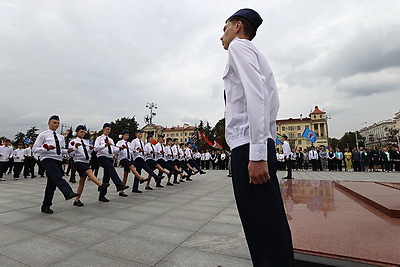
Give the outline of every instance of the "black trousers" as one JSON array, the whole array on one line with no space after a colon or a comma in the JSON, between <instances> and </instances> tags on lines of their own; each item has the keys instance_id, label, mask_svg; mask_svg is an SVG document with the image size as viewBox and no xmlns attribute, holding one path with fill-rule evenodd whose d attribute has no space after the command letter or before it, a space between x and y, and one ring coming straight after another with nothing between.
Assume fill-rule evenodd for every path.
<instances>
[{"instance_id":1,"label":"black trousers","mask_svg":"<svg viewBox=\"0 0 400 267\"><path fill-rule=\"evenodd\" d=\"M47 174L47 181L43 203L43 206L48 207L52 206L52 202L54 195L55 189L58 188L62 193L66 197L73 192L72 188L70 186L62 177L63 172L62 169L62 161L59 161L52 159L47 158L41 161L41 162Z\"/></svg>"},{"instance_id":2,"label":"black trousers","mask_svg":"<svg viewBox=\"0 0 400 267\"><path fill-rule=\"evenodd\" d=\"M22 173L23 165L25 163L21 162L14 162L14 176L12 177L16 178L19 178L21 171Z\"/></svg>"},{"instance_id":3,"label":"black trousers","mask_svg":"<svg viewBox=\"0 0 400 267\"><path fill-rule=\"evenodd\" d=\"M141 170L143 169L155 179L157 179L158 175L154 173L154 171L149 167L144 159L140 157L137 157L134 162L135 162L135 167L138 173L141 174ZM137 190L139 187L139 179L135 176L132 190Z\"/></svg>"},{"instance_id":4,"label":"black trousers","mask_svg":"<svg viewBox=\"0 0 400 267\"><path fill-rule=\"evenodd\" d=\"M7 171L9 165L8 165L9 163L5 161L0 161L0 178L3 178L3 174Z\"/></svg>"},{"instance_id":5,"label":"black trousers","mask_svg":"<svg viewBox=\"0 0 400 267\"><path fill-rule=\"evenodd\" d=\"M292 160L288 159L285 158L285 160L287 168L287 178L290 179L292 178L292 170L293 166L292 164Z\"/></svg>"},{"instance_id":6,"label":"black trousers","mask_svg":"<svg viewBox=\"0 0 400 267\"><path fill-rule=\"evenodd\" d=\"M105 183L109 183L110 179L111 178L117 189L123 186L122 182L119 177L114 167L113 163L113 159L103 156L99 157L98 158L98 162L101 167L103 167L104 173L102 182ZM104 197L107 193L107 189L100 191L99 197Z\"/></svg>"},{"instance_id":7,"label":"black trousers","mask_svg":"<svg viewBox=\"0 0 400 267\"><path fill-rule=\"evenodd\" d=\"M258 267L272 266L283 267L293 266L294 258L290 228L287 221L276 172L276 163L275 144L273 140L269 138L268 143L268 166L271 179L267 183L260 185L254 185L249 183L248 163L249 161L249 144L240 146L232 150L232 177L234 193L239 213L252 259L253 266Z\"/></svg>"},{"instance_id":8,"label":"black trousers","mask_svg":"<svg viewBox=\"0 0 400 267\"><path fill-rule=\"evenodd\" d=\"M170 163L166 161L162 158L161 158L157 160L157 162L162 168L166 169L172 173L174 173L176 171L173 166L174 165L168 164Z\"/></svg>"},{"instance_id":9,"label":"black trousers","mask_svg":"<svg viewBox=\"0 0 400 267\"><path fill-rule=\"evenodd\" d=\"M310 160L312 165L312 169L313 171L317 171L318 167L318 160L316 159L312 159Z\"/></svg>"},{"instance_id":10,"label":"black trousers","mask_svg":"<svg viewBox=\"0 0 400 267\"><path fill-rule=\"evenodd\" d=\"M36 163L36 161L35 159L31 157L26 157L24 161L24 167L23 176L26 177L30 174L32 178L34 175L34 167Z\"/></svg>"}]
</instances>

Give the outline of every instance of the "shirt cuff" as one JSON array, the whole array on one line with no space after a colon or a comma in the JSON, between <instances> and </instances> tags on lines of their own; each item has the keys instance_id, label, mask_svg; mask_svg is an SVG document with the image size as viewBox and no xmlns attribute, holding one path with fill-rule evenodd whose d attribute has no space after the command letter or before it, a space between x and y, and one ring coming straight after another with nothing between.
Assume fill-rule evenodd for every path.
<instances>
[{"instance_id":1,"label":"shirt cuff","mask_svg":"<svg viewBox=\"0 0 400 267\"><path fill-rule=\"evenodd\" d=\"M262 161L260 160L266 161L268 160L267 155L267 144L250 144L249 160L252 161Z\"/></svg>"}]
</instances>

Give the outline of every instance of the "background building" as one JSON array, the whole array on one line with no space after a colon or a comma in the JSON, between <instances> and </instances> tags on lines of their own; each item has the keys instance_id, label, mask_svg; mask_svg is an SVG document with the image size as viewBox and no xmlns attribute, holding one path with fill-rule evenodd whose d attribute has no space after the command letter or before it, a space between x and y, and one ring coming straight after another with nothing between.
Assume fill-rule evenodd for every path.
<instances>
[{"instance_id":1,"label":"background building","mask_svg":"<svg viewBox=\"0 0 400 267\"><path fill-rule=\"evenodd\" d=\"M183 126L178 126L180 125L169 127L171 128L161 126L161 125L152 124L148 124L141 129L144 133L142 139L145 140L147 136L147 133L152 132L156 135L160 134L164 134L166 139L167 138L169 137L173 139L176 138L181 142L187 142L189 137L193 138L193 135L196 135L196 127L194 126L190 126L189 124L185 123L184 122Z\"/></svg>"},{"instance_id":2,"label":"background building","mask_svg":"<svg viewBox=\"0 0 400 267\"><path fill-rule=\"evenodd\" d=\"M288 140L292 148L302 149L312 146L310 145L318 146L323 145L328 147L328 132L327 117L326 112L319 109L316 105L313 110L308 117L303 118L301 114L300 118L296 118L282 119L276 121L277 132L281 134L285 134L288 136ZM307 139L301 136L306 128L310 129L317 134L317 142L313 143Z\"/></svg>"},{"instance_id":3,"label":"background building","mask_svg":"<svg viewBox=\"0 0 400 267\"><path fill-rule=\"evenodd\" d=\"M399 122L400 112L395 114L395 118L382 121L378 122L366 127L362 128L359 132L361 136L365 139L364 143L366 147L377 146L379 147L389 145L398 144L399 140L399 136L398 134L399 130L398 125L399 127Z\"/></svg>"}]
</instances>

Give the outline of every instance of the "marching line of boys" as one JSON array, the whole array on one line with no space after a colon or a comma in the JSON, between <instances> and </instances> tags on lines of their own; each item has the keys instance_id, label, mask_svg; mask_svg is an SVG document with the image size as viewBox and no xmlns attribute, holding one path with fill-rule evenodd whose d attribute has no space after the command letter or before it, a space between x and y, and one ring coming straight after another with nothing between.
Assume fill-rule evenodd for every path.
<instances>
[{"instance_id":1,"label":"marching line of boys","mask_svg":"<svg viewBox=\"0 0 400 267\"><path fill-rule=\"evenodd\" d=\"M41 208L42 213L53 213L51 207L56 187L61 191L66 200L74 199L73 205L79 207L84 206L81 198L86 180L90 180L98 186L99 195L98 200L102 202L110 202L106 197L111 178L120 196L127 197L125 190L130 187L126 185L129 172L134 174L132 193L143 193L139 189L139 183L146 183L145 190L154 190L150 185L152 177L155 181L156 187L163 188L162 181L164 174L168 176L167 187L187 181L192 181L191 176L197 173L205 174L195 160L190 144L178 143L178 139L168 138L164 141L164 135L157 135L157 143L151 134L148 135L146 144L141 140L142 130L135 131L135 139L129 142L129 130L123 130L120 136L121 140L114 144L114 140L108 137L111 131L111 126L108 122L103 125L103 134L96 138L93 147L84 137L87 131L85 126L81 125L77 126L75 132L75 139L69 141L68 150L65 146L64 137L56 132L60 124L58 115L53 115L48 120L49 129L39 134L34 144L30 143L28 148L23 149L23 144L19 144L18 149L13 150L10 140L6 140L4 146L0 146L0 180L4 181L3 174L7 168L9 159L14 157L14 177L18 178L25 161L24 178L29 172L32 178L35 177L33 171L36 160L40 159L41 164L47 174L47 181L44 198ZM64 173L62 168L63 158L67 155L73 158L75 168L80 177L76 194L69 185L63 178ZM98 179L91 168L91 156L96 154L98 165L104 169L102 180ZM113 164L113 157L116 153L119 163L124 169L123 179L121 180ZM148 174L147 178L141 175L143 170ZM154 173L155 169L159 170L158 174Z\"/></svg>"}]
</instances>

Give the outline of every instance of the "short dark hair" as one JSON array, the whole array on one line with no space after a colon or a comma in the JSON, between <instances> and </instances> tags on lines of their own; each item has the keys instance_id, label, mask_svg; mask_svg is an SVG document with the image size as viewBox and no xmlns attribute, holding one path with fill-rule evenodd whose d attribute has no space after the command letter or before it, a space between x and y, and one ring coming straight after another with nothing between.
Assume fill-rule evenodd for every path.
<instances>
[{"instance_id":1,"label":"short dark hair","mask_svg":"<svg viewBox=\"0 0 400 267\"><path fill-rule=\"evenodd\" d=\"M243 25L243 30L244 34L248 37L250 41L256 36L256 30L245 18L237 16L233 16L233 17L229 19L229 22L231 22L235 23L239 21L241 21Z\"/></svg>"}]
</instances>

